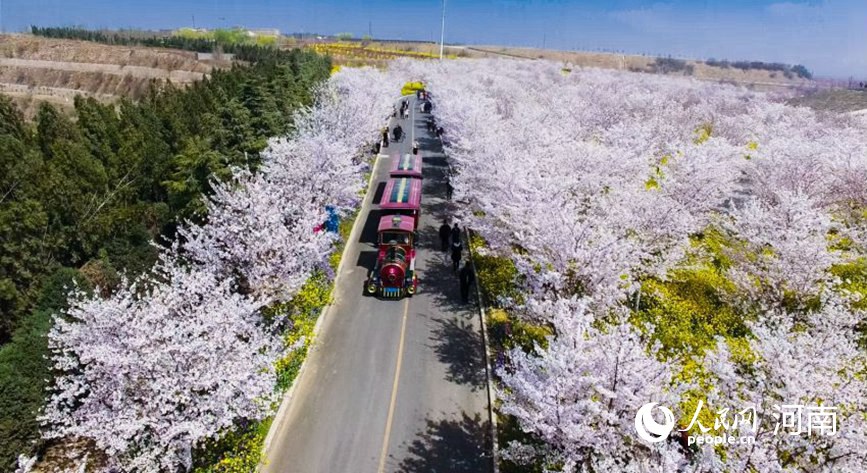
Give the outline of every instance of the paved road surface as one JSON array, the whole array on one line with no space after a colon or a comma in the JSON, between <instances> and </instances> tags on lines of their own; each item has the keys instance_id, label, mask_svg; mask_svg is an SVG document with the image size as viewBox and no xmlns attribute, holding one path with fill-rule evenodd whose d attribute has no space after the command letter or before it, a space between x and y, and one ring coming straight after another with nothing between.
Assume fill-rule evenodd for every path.
<instances>
[{"instance_id":1,"label":"paved road surface","mask_svg":"<svg viewBox=\"0 0 867 473\"><path fill-rule=\"evenodd\" d=\"M411 136L383 150L374 172L374 183L360 215L360 221L344 256L345 260L335 290L335 303L324 316L320 333L290 401L272 425L272 439L261 470L265 473L365 473L402 472L483 473L491 470L482 339L476 307L460 304L458 279L444 253L440 252L437 231L447 209L443 176L445 162L439 142L426 129L427 114L419 113L414 96L410 98L414 112L409 119L399 121L404 131L420 142L425 167L421 218L419 230L420 250L416 267L420 272L420 294L396 302L363 296L363 281L375 261L376 249L373 243L380 212L372 203L379 200L392 160L401 154L411 152Z\"/></svg>"}]
</instances>

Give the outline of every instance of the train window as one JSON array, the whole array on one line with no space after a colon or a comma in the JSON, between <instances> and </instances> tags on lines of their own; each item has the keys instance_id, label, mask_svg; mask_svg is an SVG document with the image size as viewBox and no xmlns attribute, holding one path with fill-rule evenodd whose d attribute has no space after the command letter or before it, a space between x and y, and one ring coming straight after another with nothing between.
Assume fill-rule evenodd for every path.
<instances>
[{"instance_id":1,"label":"train window","mask_svg":"<svg viewBox=\"0 0 867 473\"><path fill-rule=\"evenodd\" d=\"M395 244L406 245L410 243L410 237L408 233L404 232L381 232L380 243L383 244Z\"/></svg>"}]
</instances>

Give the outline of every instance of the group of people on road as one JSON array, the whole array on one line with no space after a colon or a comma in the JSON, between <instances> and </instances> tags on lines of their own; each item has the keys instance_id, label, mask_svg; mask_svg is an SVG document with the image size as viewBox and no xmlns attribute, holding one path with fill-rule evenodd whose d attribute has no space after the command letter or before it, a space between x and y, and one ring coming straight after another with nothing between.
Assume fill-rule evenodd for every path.
<instances>
[{"instance_id":1,"label":"group of people on road","mask_svg":"<svg viewBox=\"0 0 867 473\"><path fill-rule=\"evenodd\" d=\"M401 101L401 102L400 109L393 107L393 112L392 116L397 118L400 113L400 118L405 119L409 117L409 106L408 101ZM394 142L400 142L403 135L403 130L400 124L396 124L394 128L390 131ZM389 130L387 127L382 130L382 137L383 147L389 147Z\"/></svg>"},{"instance_id":2,"label":"group of people on road","mask_svg":"<svg viewBox=\"0 0 867 473\"><path fill-rule=\"evenodd\" d=\"M403 135L403 131L402 127L397 123L391 132L394 142L400 142ZM389 130L387 126L381 130L382 147L389 147Z\"/></svg>"},{"instance_id":3,"label":"group of people on road","mask_svg":"<svg viewBox=\"0 0 867 473\"><path fill-rule=\"evenodd\" d=\"M403 136L403 130L400 124L396 124L389 134L388 126L381 131L382 137L382 147L388 147L390 142L390 136L394 142L400 142ZM399 113L400 118L405 119L409 118L409 110L410 106L408 100L401 100L400 107L393 107L393 117L397 118ZM442 135L443 131L442 127L437 127L433 118L434 117L430 117L427 122L428 131L435 133L438 137ZM430 112L432 106L429 101L425 101L421 106L422 111ZM415 141L413 144L413 153L417 155L418 149L418 145ZM425 94L420 97L427 97Z\"/></svg>"},{"instance_id":4,"label":"group of people on road","mask_svg":"<svg viewBox=\"0 0 867 473\"><path fill-rule=\"evenodd\" d=\"M463 249L463 243L461 235L461 230L456 222L452 227L445 220L439 229L439 235L441 243L441 249L443 252L450 251L453 267L453 271L459 273L460 286L461 296L464 303L469 303L469 290L475 279L473 271L469 261L465 262L461 269L460 265Z\"/></svg>"},{"instance_id":5,"label":"group of people on road","mask_svg":"<svg viewBox=\"0 0 867 473\"><path fill-rule=\"evenodd\" d=\"M420 102L419 106L419 110L424 113L429 113L432 109L432 104L429 98L429 94L424 90L420 90L415 93L417 98Z\"/></svg>"},{"instance_id":6,"label":"group of people on road","mask_svg":"<svg viewBox=\"0 0 867 473\"><path fill-rule=\"evenodd\" d=\"M393 108L393 114L392 116L396 118L399 114L401 118L405 119L409 117L409 103L405 100L401 100L400 105L400 109Z\"/></svg>"}]
</instances>

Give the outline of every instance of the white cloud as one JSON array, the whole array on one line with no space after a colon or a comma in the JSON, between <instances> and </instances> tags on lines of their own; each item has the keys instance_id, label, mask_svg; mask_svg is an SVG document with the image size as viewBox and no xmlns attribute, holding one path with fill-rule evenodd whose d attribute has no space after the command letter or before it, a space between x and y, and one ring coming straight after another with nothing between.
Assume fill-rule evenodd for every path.
<instances>
[{"instance_id":1,"label":"white cloud","mask_svg":"<svg viewBox=\"0 0 867 473\"><path fill-rule=\"evenodd\" d=\"M793 2L781 2L768 5L765 10L770 16L782 19L796 19L800 20L807 19L820 19L824 9L822 4L795 3Z\"/></svg>"},{"instance_id":2,"label":"white cloud","mask_svg":"<svg viewBox=\"0 0 867 473\"><path fill-rule=\"evenodd\" d=\"M655 3L645 8L613 11L609 13L610 17L636 29L651 32L660 32L669 29L677 13L673 5L669 3Z\"/></svg>"}]
</instances>

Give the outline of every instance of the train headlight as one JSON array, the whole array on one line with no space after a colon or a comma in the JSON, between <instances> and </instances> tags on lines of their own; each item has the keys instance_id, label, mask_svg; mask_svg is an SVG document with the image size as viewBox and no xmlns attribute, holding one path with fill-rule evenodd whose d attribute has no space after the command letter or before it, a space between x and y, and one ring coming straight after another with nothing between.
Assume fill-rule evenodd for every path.
<instances>
[{"instance_id":1,"label":"train headlight","mask_svg":"<svg viewBox=\"0 0 867 473\"><path fill-rule=\"evenodd\" d=\"M414 294L415 290L415 288L414 286L410 284L407 288L407 293L411 295Z\"/></svg>"},{"instance_id":2,"label":"train headlight","mask_svg":"<svg viewBox=\"0 0 867 473\"><path fill-rule=\"evenodd\" d=\"M376 284L375 284L372 283L367 286L368 293L372 294L376 292L377 287Z\"/></svg>"}]
</instances>

